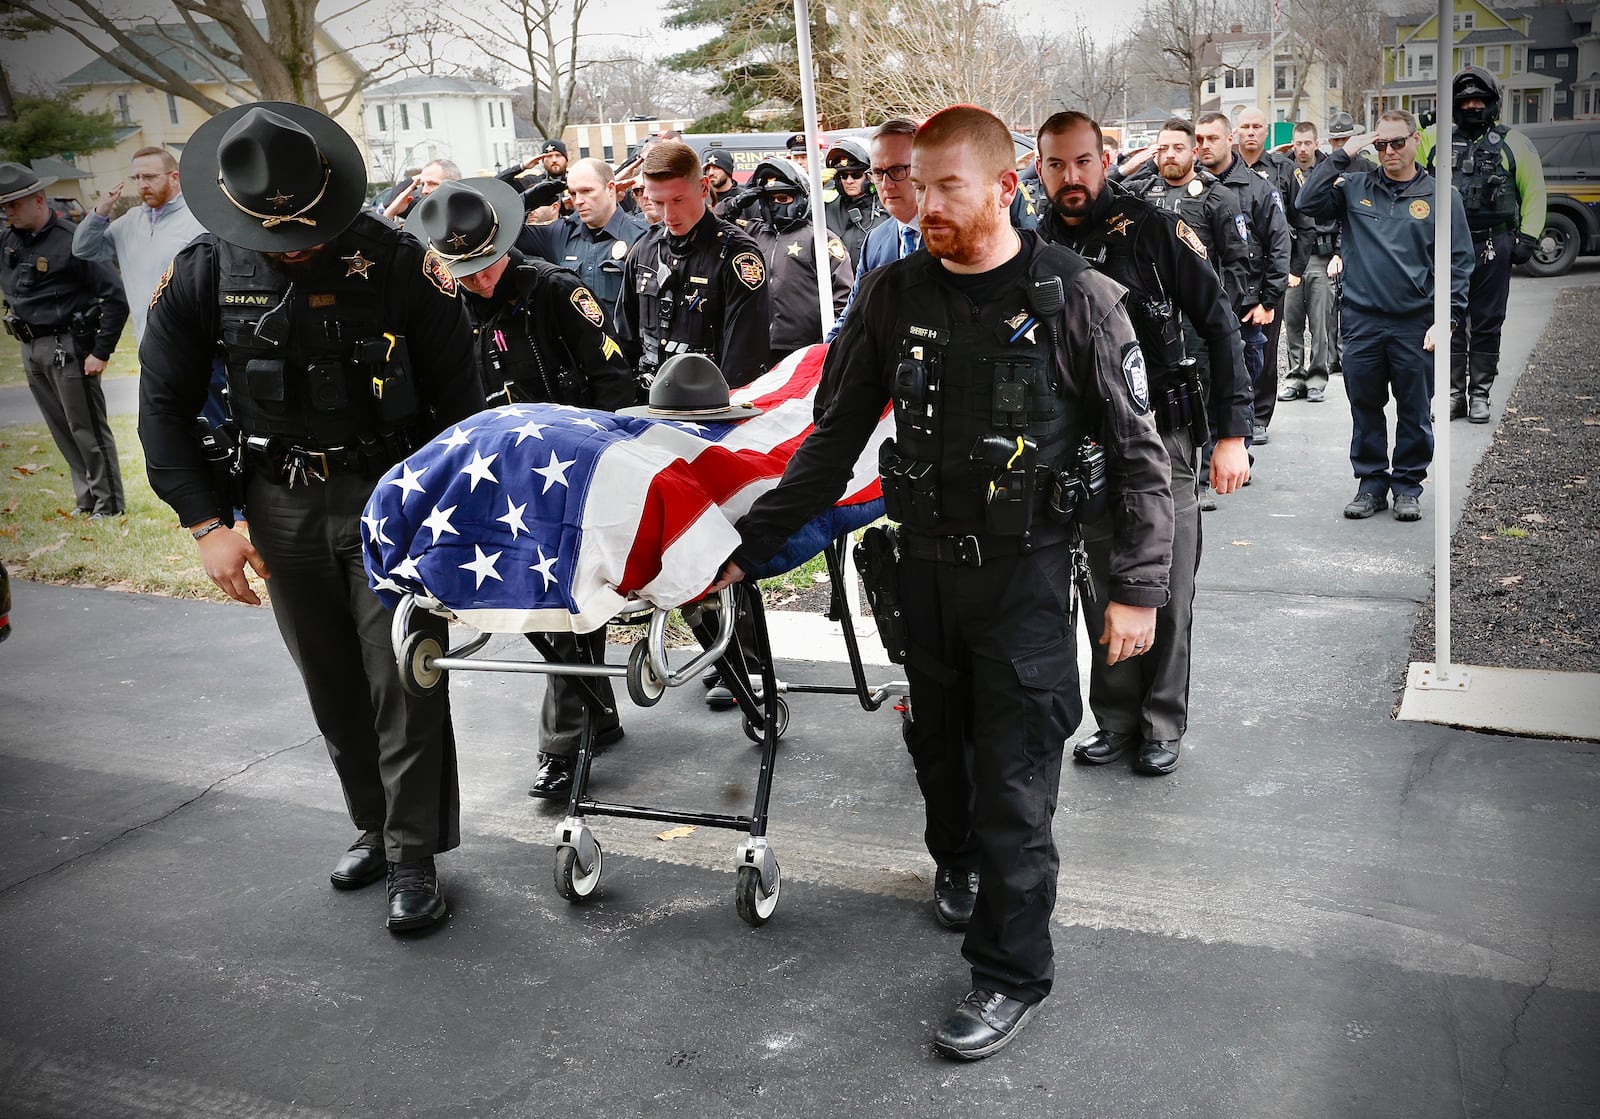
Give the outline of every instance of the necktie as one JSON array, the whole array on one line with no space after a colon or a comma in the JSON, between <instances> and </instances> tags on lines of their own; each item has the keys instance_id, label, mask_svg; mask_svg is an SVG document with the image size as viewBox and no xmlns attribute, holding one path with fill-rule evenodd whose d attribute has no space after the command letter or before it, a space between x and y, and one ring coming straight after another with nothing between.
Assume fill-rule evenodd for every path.
<instances>
[{"instance_id":1,"label":"necktie","mask_svg":"<svg viewBox=\"0 0 1600 1119\"><path fill-rule=\"evenodd\" d=\"M919 236L918 231L910 227L902 228L901 258L907 257L916 251L919 246Z\"/></svg>"}]
</instances>

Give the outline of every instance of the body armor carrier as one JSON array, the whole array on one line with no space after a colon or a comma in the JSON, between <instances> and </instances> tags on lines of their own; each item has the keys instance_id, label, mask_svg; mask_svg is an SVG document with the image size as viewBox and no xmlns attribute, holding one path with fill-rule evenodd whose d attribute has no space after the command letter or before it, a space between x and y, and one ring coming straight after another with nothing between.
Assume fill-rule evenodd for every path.
<instances>
[{"instance_id":1,"label":"body armor carrier","mask_svg":"<svg viewBox=\"0 0 1600 1119\"><path fill-rule=\"evenodd\" d=\"M1496 125L1476 139L1468 139L1458 134L1452 143L1452 162L1469 227L1476 234L1487 234L1516 228L1520 218L1520 201L1515 182L1515 156L1506 141L1504 128ZM1434 158L1430 153L1430 172Z\"/></svg>"},{"instance_id":2,"label":"body armor carrier","mask_svg":"<svg viewBox=\"0 0 1600 1119\"><path fill-rule=\"evenodd\" d=\"M482 380L488 392L485 402L492 405L545 402L592 408L593 393L566 344L560 336L542 339L535 323L542 279L549 273L563 271L559 266L526 258L513 269L508 270L501 282L515 284L516 298L477 325ZM566 298L547 294L543 298Z\"/></svg>"},{"instance_id":3,"label":"body armor carrier","mask_svg":"<svg viewBox=\"0 0 1600 1119\"><path fill-rule=\"evenodd\" d=\"M417 421L418 405L402 338L385 330L384 279L391 274L396 241L391 231L362 216L325 252L346 260L358 252L377 275L370 279L353 269L341 278L338 266L294 279L272 268L261 254L216 241L221 331L231 407L243 436L278 437L315 447L386 445L389 454L400 432Z\"/></svg>"},{"instance_id":4,"label":"body armor carrier","mask_svg":"<svg viewBox=\"0 0 1600 1119\"><path fill-rule=\"evenodd\" d=\"M921 533L1020 536L1043 530L1056 473L1067 467L1084 428L1081 418L1067 414L1056 356L1057 328L1063 303L1063 282L1085 266L1074 256L1042 246L1029 274L1009 293L989 305L1005 308L1003 316L972 322L953 321L949 296L935 289L935 261L928 257L902 270L895 335L901 355L892 386L897 436L885 443L879 460L887 515Z\"/></svg>"},{"instance_id":5,"label":"body armor carrier","mask_svg":"<svg viewBox=\"0 0 1600 1119\"><path fill-rule=\"evenodd\" d=\"M669 236L663 236L656 246L656 264L640 271L640 379L646 391L662 361L678 353L698 353L718 361L719 337L723 308L723 269L732 248L731 229L717 229L718 254L700 284L688 274L696 245L692 242L682 251L673 250Z\"/></svg>"}]
</instances>

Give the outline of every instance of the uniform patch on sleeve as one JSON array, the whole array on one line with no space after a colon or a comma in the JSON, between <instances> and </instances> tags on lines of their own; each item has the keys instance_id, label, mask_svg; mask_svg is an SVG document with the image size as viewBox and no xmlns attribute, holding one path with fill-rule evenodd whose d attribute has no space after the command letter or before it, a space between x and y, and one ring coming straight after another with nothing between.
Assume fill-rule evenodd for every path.
<instances>
[{"instance_id":1,"label":"uniform patch on sleeve","mask_svg":"<svg viewBox=\"0 0 1600 1119\"><path fill-rule=\"evenodd\" d=\"M828 251L830 256L837 260L844 260L846 257L846 249L842 242L836 238L829 238Z\"/></svg>"},{"instance_id":2,"label":"uniform patch on sleeve","mask_svg":"<svg viewBox=\"0 0 1600 1119\"><path fill-rule=\"evenodd\" d=\"M763 260L759 254L751 252L742 252L733 257L731 263L735 275L739 281L751 291L759 290L765 284L765 269Z\"/></svg>"},{"instance_id":3,"label":"uniform patch on sleeve","mask_svg":"<svg viewBox=\"0 0 1600 1119\"><path fill-rule=\"evenodd\" d=\"M1179 219L1176 224L1176 231L1180 240L1198 256L1203 260L1208 258L1207 250L1192 228L1184 220Z\"/></svg>"},{"instance_id":4,"label":"uniform patch on sleeve","mask_svg":"<svg viewBox=\"0 0 1600 1119\"><path fill-rule=\"evenodd\" d=\"M436 252L430 250L425 253L422 267L423 273L430 283L442 293L452 297L456 295L458 284L443 260Z\"/></svg>"},{"instance_id":5,"label":"uniform patch on sleeve","mask_svg":"<svg viewBox=\"0 0 1600 1119\"><path fill-rule=\"evenodd\" d=\"M614 357L618 357L622 355L621 347L610 335L602 334L602 355L604 359L609 360Z\"/></svg>"},{"instance_id":6,"label":"uniform patch on sleeve","mask_svg":"<svg viewBox=\"0 0 1600 1119\"><path fill-rule=\"evenodd\" d=\"M174 270L174 263L170 262L160 277L155 287L150 300L149 307L153 309L168 286L173 276Z\"/></svg>"},{"instance_id":7,"label":"uniform patch on sleeve","mask_svg":"<svg viewBox=\"0 0 1600 1119\"><path fill-rule=\"evenodd\" d=\"M1141 349L1135 341L1124 346L1121 360L1122 372L1128 387L1136 412L1141 415L1149 412L1150 408L1148 379L1145 361Z\"/></svg>"},{"instance_id":8,"label":"uniform patch on sleeve","mask_svg":"<svg viewBox=\"0 0 1600 1119\"><path fill-rule=\"evenodd\" d=\"M579 286L571 293L570 300L572 304L582 316L597 327L602 327L604 323L604 314L599 304L587 287Z\"/></svg>"},{"instance_id":9,"label":"uniform patch on sleeve","mask_svg":"<svg viewBox=\"0 0 1600 1119\"><path fill-rule=\"evenodd\" d=\"M1242 213L1236 213L1234 220L1235 225L1240 237L1241 241L1248 243L1249 239L1249 228L1248 223L1245 217Z\"/></svg>"}]
</instances>

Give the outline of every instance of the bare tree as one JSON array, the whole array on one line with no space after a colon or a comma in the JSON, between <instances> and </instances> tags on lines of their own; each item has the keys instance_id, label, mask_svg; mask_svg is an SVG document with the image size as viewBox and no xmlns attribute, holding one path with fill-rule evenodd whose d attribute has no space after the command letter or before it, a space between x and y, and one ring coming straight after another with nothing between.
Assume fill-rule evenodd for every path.
<instances>
[{"instance_id":1,"label":"bare tree","mask_svg":"<svg viewBox=\"0 0 1600 1119\"><path fill-rule=\"evenodd\" d=\"M221 82L234 102L262 99L290 101L333 113L341 112L372 79L374 70L363 70L348 90L331 91L332 104L319 87L316 31L321 23L346 13L317 14L321 0L260 0L265 24L260 27L245 0L170 0L174 22L136 21L107 15L100 0L7 0L11 8L71 36L103 60L133 80L191 102L213 115L229 107L198 87L209 82ZM207 78L193 81L161 57L170 48L198 66ZM249 89L228 77L226 66L244 73Z\"/></svg>"},{"instance_id":2,"label":"bare tree","mask_svg":"<svg viewBox=\"0 0 1600 1119\"><path fill-rule=\"evenodd\" d=\"M1114 112L1131 90L1133 44L1124 38L1102 45L1080 17L1075 28L1059 47L1062 59L1055 85L1058 97L1066 106L1086 113L1101 122L1119 113Z\"/></svg>"},{"instance_id":3,"label":"bare tree","mask_svg":"<svg viewBox=\"0 0 1600 1119\"><path fill-rule=\"evenodd\" d=\"M663 119L698 116L712 108L710 99L698 89L696 80L687 75L670 69L660 60L633 55L593 62L582 73L573 102L575 119L603 121L618 120L635 115Z\"/></svg>"},{"instance_id":4,"label":"bare tree","mask_svg":"<svg viewBox=\"0 0 1600 1119\"><path fill-rule=\"evenodd\" d=\"M1137 67L1145 77L1160 85L1185 91L1190 104L1190 119L1198 118L1200 109L1200 89L1205 80L1216 75L1221 66L1216 61L1216 38L1229 28L1231 14L1229 0L1148 0L1134 37L1138 45Z\"/></svg>"},{"instance_id":5,"label":"bare tree","mask_svg":"<svg viewBox=\"0 0 1600 1119\"><path fill-rule=\"evenodd\" d=\"M579 59L580 25L591 0L487 0L481 11L469 10L458 13L465 36L493 63L510 72L531 77L530 116L534 127L545 136L559 136L573 116L573 105L581 75L602 60Z\"/></svg>"}]
</instances>

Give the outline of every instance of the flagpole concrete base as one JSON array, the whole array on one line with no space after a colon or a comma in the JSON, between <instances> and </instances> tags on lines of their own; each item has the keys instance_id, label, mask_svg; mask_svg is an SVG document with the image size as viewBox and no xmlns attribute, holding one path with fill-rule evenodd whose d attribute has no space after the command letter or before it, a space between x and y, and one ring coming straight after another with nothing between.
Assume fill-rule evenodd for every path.
<instances>
[{"instance_id":1,"label":"flagpole concrete base","mask_svg":"<svg viewBox=\"0 0 1600 1119\"><path fill-rule=\"evenodd\" d=\"M1441 682L1434 678L1436 666L1431 662L1410 662L1398 719L1540 737L1600 740L1600 674L1552 672L1491 667L1451 665L1450 681ZM1442 686L1466 677L1470 687Z\"/></svg>"}]
</instances>

